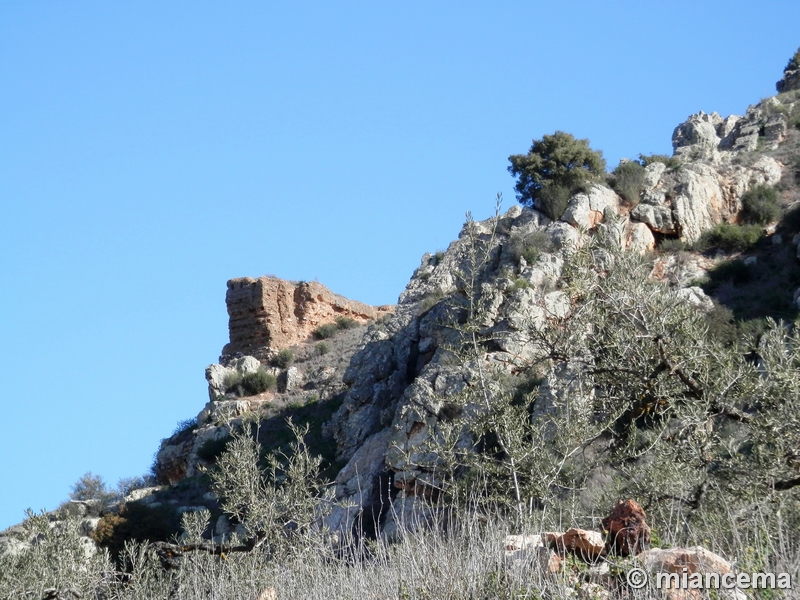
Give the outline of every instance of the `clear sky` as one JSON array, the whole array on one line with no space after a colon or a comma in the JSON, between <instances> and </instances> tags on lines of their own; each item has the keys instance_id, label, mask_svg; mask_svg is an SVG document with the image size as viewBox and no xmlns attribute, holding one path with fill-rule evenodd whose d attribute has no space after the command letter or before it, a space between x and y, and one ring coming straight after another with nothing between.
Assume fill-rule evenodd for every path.
<instances>
[{"instance_id":1,"label":"clear sky","mask_svg":"<svg viewBox=\"0 0 800 600\"><path fill-rule=\"evenodd\" d=\"M458 233L466 210L487 218L500 191L508 208L515 202L507 157L528 150L532 139L560 129L591 140L613 167L621 157L670 152L673 127L697 111L743 114L748 105L774 94L774 84L800 42L800 2L788 1L484 2L337 2L71 1L0 0L0 409L0 529L23 519L25 507L53 509L67 497L70 485L87 470L110 481L147 472L160 440L181 420L196 415L208 398L203 373L227 341L226 279L271 274L290 279L318 280L338 293L373 304L394 303L425 252L445 248Z\"/></svg>"}]
</instances>

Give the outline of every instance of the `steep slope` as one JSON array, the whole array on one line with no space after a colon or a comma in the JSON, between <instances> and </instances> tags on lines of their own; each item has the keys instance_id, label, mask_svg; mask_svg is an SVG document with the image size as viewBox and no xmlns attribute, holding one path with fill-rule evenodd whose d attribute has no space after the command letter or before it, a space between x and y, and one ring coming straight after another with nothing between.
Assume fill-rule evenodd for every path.
<instances>
[{"instance_id":1,"label":"steep slope","mask_svg":"<svg viewBox=\"0 0 800 600\"><path fill-rule=\"evenodd\" d=\"M745 193L756 186L778 186L784 211L800 198L797 181L800 176L800 92L793 72L777 85L782 93L749 108L744 117L697 113L676 128L673 136L674 158L650 160L636 202L625 201L606 185L597 183L571 199L561 220L554 222L534 208L511 207L505 214L481 223L469 223L443 255L426 255L399 300L395 314L379 326L370 326L363 348L354 355L344 379L350 388L329 427L337 441L339 456L349 461L336 478L336 496L344 508L335 508L327 520L331 529L345 532L376 527L391 538L400 522L408 523L420 498L426 499L440 490L439 462L430 452L442 447L443 425L459 410L457 398L470 394L489 372L497 380L504 374L521 390L537 367L546 366L529 389L532 418L553 418L553 408L571 397L594 393L578 365L567 360L543 363L542 332L549 320L565 321L582 309L567 292L563 265L597 233L617 247L645 254L665 240L676 239L688 247L717 225L741 223ZM693 285L726 258L719 253L684 252L680 254L661 252L648 267L654 276L673 285L673 303L687 306L696 313L713 313L714 305L701 288ZM482 339L480 352L467 360L460 349L473 331ZM786 221L780 225L785 235L770 237L770 246L786 245L799 228ZM595 483L612 476L601 469ZM799 238L794 236L791 248L793 256ZM476 442L460 439L465 448ZM598 482L593 495L603 492ZM775 224L764 231L774 235ZM787 267L797 273L797 263ZM790 300L793 290L783 290Z\"/></svg>"},{"instance_id":2,"label":"steep slope","mask_svg":"<svg viewBox=\"0 0 800 600\"><path fill-rule=\"evenodd\" d=\"M213 511L216 540L229 535L233 525L222 513L203 473L225 449L233 428L251 427L267 450L287 448L286 416L312 426L309 447L324 458L328 475L335 478L335 497L325 521L333 532L392 536L443 489L444 437L454 433L452 449L465 453L478 449L490 458L503 455L505 448L457 423L480 420L502 397L543 437L523 439L528 446L544 447L579 426L589 430L609 412L603 395L612 385L632 390L610 426L580 447L587 456L579 498L588 510L600 495L618 490L613 481L628 475L609 458L619 447L633 429L649 444L658 424L651 411L673 418L659 402L673 394L711 403L696 383L697 374L673 359L655 331L643 326L634 334L651 343L643 361L656 375L619 384L596 378L600 360L590 342L602 324L581 319L595 299L579 293L592 277L602 280L618 266L647 274L670 288L643 286L633 295L635 282L620 275L620 289L598 287L623 306L627 284L633 297L675 329L681 322L692 326L675 332L676 339L688 332L704 338L719 309L710 296L734 307L754 291L718 273L731 259L750 269L779 263L780 310L759 315L795 317L799 294L787 282L800 282L800 219L791 211L777 223L766 223L760 245L732 251L697 244L717 225L742 223L745 194L758 186L776 187L784 214L800 199L800 81L796 70L787 70L776 95L749 108L743 117L696 113L673 131L674 157L647 157L635 196L622 197L610 184L598 180L571 198L561 218L553 221L535 207L514 206L486 222L469 222L445 252L425 255L395 307L372 307L337 296L317 283L294 283L266 277L230 280L226 296L231 336L218 363L206 369L210 398L198 415L161 443L154 470L159 486L140 491L106 508L78 506L91 532L102 515L115 515L126 504L171 511L169 516L206 507ZM743 436L740 425L758 417L754 406L713 404L703 416L713 434L731 441ZM750 360L765 369L770 342L767 335L750 348ZM688 482L693 496L680 501L698 504L705 491L703 480ZM639 455L624 468L647 467L655 459L636 448ZM715 342L682 338L686 346L703 343L709 353L718 351ZM797 463L788 450L786 485ZM678 429L666 427L658 435L671 436ZM795 423L787 412L785 426Z\"/></svg>"}]
</instances>

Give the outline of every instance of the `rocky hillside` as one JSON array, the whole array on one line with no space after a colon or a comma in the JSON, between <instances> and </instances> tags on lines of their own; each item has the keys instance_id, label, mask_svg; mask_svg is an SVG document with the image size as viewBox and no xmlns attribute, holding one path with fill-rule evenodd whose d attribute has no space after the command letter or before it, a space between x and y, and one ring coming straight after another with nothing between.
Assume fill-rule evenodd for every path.
<instances>
[{"instance_id":1,"label":"rocky hillside","mask_svg":"<svg viewBox=\"0 0 800 600\"><path fill-rule=\"evenodd\" d=\"M777 186L783 211L800 201L800 87L792 70L777 86L782 93L750 107L744 116L697 113L677 127L673 135L674 156L668 160L654 160L644 166L644 176L635 201L625 200L611 187L598 182L571 199L561 220L553 221L534 208L513 207L495 219L466 225L458 239L441 255L426 254L399 300L395 313L387 322L369 327L363 348L354 355L344 379L349 388L330 425L340 457L349 461L336 478L336 498L359 509L334 509L328 520L333 529L348 530L365 512L389 534L412 512L418 498L439 487L428 454L454 399L478 383L483 373L504 374L523 387L528 373L547 364L530 399L532 416L542 415L580 387L582 377L572 362L542 360L541 332L547 319L567 321L570 314L581 309L569 292L564 270L570 255L599 233L618 247L649 256L651 275L672 285L674 300L706 314L714 313L715 303L701 288L720 265L741 260L755 266L758 252L788 251L792 260L782 284L781 306L790 305L800 294L786 284L798 281L798 224L788 219L764 225L762 247L749 248L750 259L712 247L704 253L690 248L717 225L743 223L743 197L756 186ZM482 337L481 353L467 361L454 359L454 349L461 345L467 303L476 301L481 307L476 330ZM679 240L682 252L657 251L666 240ZM719 295L736 299L736 281L728 280ZM478 269L475 262L476 245L486 257Z\"/></svg>"},{"instance_id":2,"label":"rocky hillside","mask_svg":"<svg viewBox=\"0 0 800 600\"><path fill-rule=\"evenodd\" d=\"M348 535L355 530L392 538L428 500L444 491L444 443L450 433L459 452L480 447L486 461L502 465L511 451L475 434L466 422L492 413L491 394L506 395L543 437L544 446L580 422L587 432L612 413L605 401L611 387L642 390L607 426L580 447L587 456L578 501L587 508L604 494L632 488L617 484L629 471L658 461L640 449L654 430L666 438L678 438L688 404L712 403L703 417L718 438L747 437L738 426L758 420L758 407L734 403L725 405L698 382L700 369L688 370L689 360L643 320L631 330L652 343L645 361L654 375L612 382L598 377L604 360L591 340L603 323L581 320L594 299L583 293L589 272L612 285L613 263L644 274L648 292L667 323L689 323L712 341L719 329L744 327L733 320L757 280L777 295L756 317L796 317L800 282L800 221L792 209L800 199L800 81L797 70L787 70L777 87L780 93L748 108L744 116L695 113L673 131L673 157L642 157L634 192L621 190L617 180L595 181L571 198L561 218L554 221L535 207L514 206L488 221L468 223L444 253L425 254L395 307L373 307L337 296L318 283L293 283L269 277L232 279L226 292L230 338L218 363L206 368L210 399L198 403L199 414L162 442L154 469L158 485L92 515L85 532L96 529L100 514L133 519L133 504L181 513L206 507L213 512L216 539L223 539L238 525L224 516L204 474L227 447L233 429L250 428L267 449L287 449L286 416L310 426L308 443L335 483L332 508L325 518L330 530ZM740 235L747 223L747 192L765 187L776 191L777 218L756 227L757 235L745 245L725 245L709 231ZM687 502L701 503L708 477L686 483ZM107 519L109 529L97 538L108 545L120 543L119 520ZM624 305L624 285L614 291L612 309ZM614 459L628 442L635 450L621 463ZM790 482L797 463L789 461L784 481ZM573 336L568 354L561 352L565 337ZM674 414L664 398L679 397ZM569 416L575 406L582 406L583 417ZM695 471L708 474L710 459ZM604 256L596 253L596 240L602 240ZM527 436L525 445L543 445ZM469 472L467 458L458 474ZM645 416L661 411L662 420Z\"/></svg>"}]
</instances>

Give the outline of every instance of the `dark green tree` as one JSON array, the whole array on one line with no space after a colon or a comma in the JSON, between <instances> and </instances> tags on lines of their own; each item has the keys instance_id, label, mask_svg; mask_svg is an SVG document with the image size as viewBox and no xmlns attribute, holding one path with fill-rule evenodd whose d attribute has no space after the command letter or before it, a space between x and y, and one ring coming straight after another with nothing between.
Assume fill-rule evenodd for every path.
<instances>
[{"instance_id":1,"label":"dark green tree","mask_svg":"<svg viewBox=\"0 0 800 600\"><path fill-rule=\"evenodd\" d=\"M800 48L799 48L788 63L784 71L785 72L792 70L796 70L800 69Z\"/></svg>"},{"instance_id":2,"label":"dark green tree","mask_svg":"<svg viewBox=\"0 0 800 600\"><path fill-rule=\"evenodd\" d=\"M577 139L571 134L557 130L553 135L545 135L539 140L534 140L528 154L510 156L509 173L518 178L515 188L518 200L524 204L533 205L542 210L552 218L557 219L562 215L570 196L580 189L589 181L605 172L606 164L601 151L595 151L590 148L588 139Z\"/></svg>"}]
</instances>

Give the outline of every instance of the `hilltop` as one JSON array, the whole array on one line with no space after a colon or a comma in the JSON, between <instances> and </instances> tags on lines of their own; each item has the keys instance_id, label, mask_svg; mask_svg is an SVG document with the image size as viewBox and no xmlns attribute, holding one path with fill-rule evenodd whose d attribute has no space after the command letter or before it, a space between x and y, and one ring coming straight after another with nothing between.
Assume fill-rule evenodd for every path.
<instances>
[{"instance_id":1,"label":"hilltop","mask_svg":"<svg viewBox=\"0 0 800 600\"><path fill-rule=\"evenodd\" d=\"M119 557L130 540L165 542L181 532L212 554L265 546L264 561L308 535L327 557L384 557L385 549L437 524L452 532L470 521L504 523L516 534L533 527L601 529L600 520L621 500L636 499L666 542L687 545L713 533L717 551L730 555L742 539L767 537L751 567L798 569L791 552L782 557L773 550L779 541L793 548L800 519L798 459L798 333L794 325L800 305L800 66L790 61L774 95L750 107L743 116L695 113L673 130L673 156L643 156L622 163L610 173L588 178L555 215L536 199L527 206L514 205L482 223L469 220L446 251L425 255L395 306L373 307L338 296L320 284L264 277L233 279L226 285L230 335L218 362L205 368L210 398L198 402L199 413L160 443L151 479L121 498L84 498L38 519L67 530L70 516L77 517L88 560L105 561L97 546ZM9 570L37 547L36 517L0 535ZM560 561L573 556L556 535L548 544ZM615 550L602 540L591 564ZM303 594L283 580L286 598ZM622 588L603 579L605 595Z\"/></svg>"}]
</instances>

